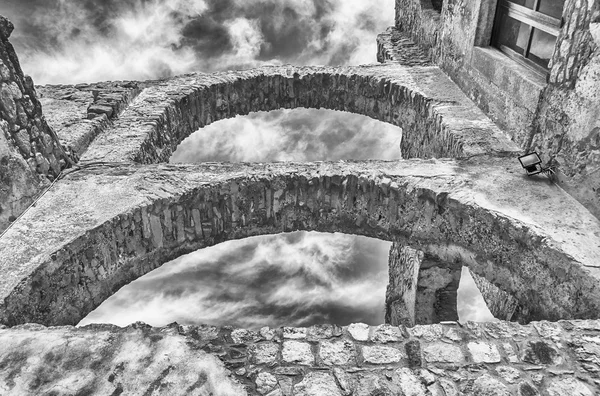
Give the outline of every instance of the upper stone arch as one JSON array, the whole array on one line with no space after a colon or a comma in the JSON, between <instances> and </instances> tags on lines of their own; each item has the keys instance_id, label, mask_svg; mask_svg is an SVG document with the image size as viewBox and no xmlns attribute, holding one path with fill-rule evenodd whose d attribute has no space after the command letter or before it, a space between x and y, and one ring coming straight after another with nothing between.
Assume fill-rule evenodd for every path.
<instances>
[{"instance_id":1,"label":"upper stone arch","mask_svg":"<svg viewBox=\"0 0 600 396\"><path fill-rule=\"evenodd\" d=\"M122 286L176 257L225 240L297 230L351 233L404 243L447 261L457 260L512 294L530 309L531 319L596 318L600 309L598 258L596 244L600 229L596 220L580 205L565 204L567 193L543 194L547 185L532 185L522 178L504 170L497 158L479 157L470 161L438 160L371 161L328 163L220 164L186 165L92 165L69 174L51 190L6 233L0 246L0 323L11 325L33 322L49 325L75 324ZM572 236L569 230L583 221L588 234ZM569 215L557 221L553 215L558 209ZM541 201L530 200L530 194L539 194Z\"/></svg>"},{"instance_id":2,"label":"upper stone arch","mask_svg":"<svg viewBox=\"0 0 600 396\"><path fill-rule=\"evenodd\" d=\"M301 67L289 66L271 67L242 71L232 71L209 74L190 74L151 84L128 107L115 122L114 127L100 135L81 158L82 163L101 161L108 162L135 162L144 164L166 162L179 143L193 132L215 121L252 112L301 107L345 111L364 115L404 128L401 150L404 158L444 158L509 152L515 154L520 150L435 66L369 65L354 67Z\"/></svg>"}]
</instances>

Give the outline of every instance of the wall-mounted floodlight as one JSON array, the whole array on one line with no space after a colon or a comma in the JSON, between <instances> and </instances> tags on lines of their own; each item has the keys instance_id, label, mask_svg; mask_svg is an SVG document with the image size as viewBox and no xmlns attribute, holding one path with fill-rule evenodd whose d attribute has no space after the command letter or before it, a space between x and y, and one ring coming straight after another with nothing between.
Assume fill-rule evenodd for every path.
<instances>
[{"instance_id":1,"label":"wall-mounted floodlight","mask_svg":"<svg viewBox=\"0 0 600 396\"><path fill-rule=\"evenodd\" d=\"M542 162L537 152L532 152L519 157L518 158L523 168L525 169L528 176L537 175L535 174L543 173L553 182L555 172L553 167L543 167L541 163Z\"/></svg>"}]
</instances>

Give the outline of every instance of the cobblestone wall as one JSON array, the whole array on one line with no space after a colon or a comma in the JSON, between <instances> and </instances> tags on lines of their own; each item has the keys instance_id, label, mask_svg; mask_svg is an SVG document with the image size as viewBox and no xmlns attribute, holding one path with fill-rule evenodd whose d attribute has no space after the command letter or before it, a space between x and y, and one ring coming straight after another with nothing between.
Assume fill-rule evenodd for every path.
<instances>
[{"instance_id":1,"label":"cobblestone wall","mask_svg":"<svg viewBox=\"0 0 600 396\"><path fill-rule=\"evenodd\" d=\"M171 325L155 329L140 322L125 328L108 325L90 325L82 328L66 327L47 328L37 325L26 325L0 330L0 392L7 394L52 394L56 396L79 394L190 395L346 396L399 395L424 396L507 396L564 395L591 396L600 391L599 365L600 321L534 322L526 326L506 322L480 323L467 322L464 327L454 322L409 328L388 325L374 326L358 323L347 326L325 325L302 328L265 328L255 331L227 327Z\"/></svg>"},{"instance_id":2,"label":"cobblestone wall","mask_svg":"<svg viewBox=\"0 0 600 396\"><path fill-rule=\"evenodd\" d=\"M30 77L24 75L12 46L8 40L13 29L11 22L0 15L0 233L33 201L39 189L55 178L67 164L68 159L59 142L57 137L47 124L42 114L42 110Z\"/></svg>"}]
</instances>

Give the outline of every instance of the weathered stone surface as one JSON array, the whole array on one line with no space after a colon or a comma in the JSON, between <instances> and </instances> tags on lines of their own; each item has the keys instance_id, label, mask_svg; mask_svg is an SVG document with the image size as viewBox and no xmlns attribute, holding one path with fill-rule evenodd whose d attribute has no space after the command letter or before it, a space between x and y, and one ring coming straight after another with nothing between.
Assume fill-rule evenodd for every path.
<instances>
[{"instance_id":1,"label":"weathered stone surface","mask_svg":"<svg viewBox=\"0 0 600 396\"><path fill-rule=\"evenodd\" d=\"M319 350L319 357L324 365L351 365L355 364L355 352L353 343L348 341L325 341L320 343Z\"/></svg>"},{"instance_id":2,"label":"weathered stone surface","mask_svg":"<svg viewBox=\"0 0 600 396\"><path fill-rule=\"evenodd\" d=\"M363 357L365 362L375 364L380 364L397 363L401 361L405 356L403 352L397 348L385 346L363 346L362 351Z\"/></svg>"},{"instance_id":3,"label":"weathered stone surface","mask_svg":"<svg viewBox=\"0 0 600 396\"><path fill-rule=\"evenodd\" d=\"M275 376L267 372L262 372L257 375L257 377L255 381L258 393L263 395L268 393L274 389L278 383L278 382Z\"/></svg>"},{"instance_id":4,"label":"weathered stone surface","mask_svg":"<svg viewBox=\"0 0 600 396\"><path fill-rule=\"evenodd\" d=\"M342 396L342 393L336 383L335 380L331 374L319 372L311 372L304 377L303 380L294 386L294 395L301 396Z\"/></svg>"},{"instance_id":5,"label":"weathered stone surface","mask_svg":"<svg viewBox=\"0 0 600 396\"><path fill-rule=\"evenodd\" d=\"M32 203L36 195L49 184L47 180L54 180L72 159L67 155L54 132L47 124L42 114L42 109L31 79L23 74L16 54L8 39L13 29L12 23L0 15L0 89L0 233Z\"/></svg>"},{"instance_id":6,"label":"weathered stone surface","mask_svg":"<svg viewBox=\"0 0 600 396\"><path fill-rule=\"evenodd\" d=\"M389 280L386 293L386 323L411 327L417 324L415 320L415 306L420 265L423 259L423 252L397 243L393 243L390 249L388 266L389 272Z\"/></svg>"},{"instance_id":7,"label":"weathered stone surface","mask_svg":"<svg viewBox=\"0 0 600 396\"><path fill-rule=\"evenodd\" d=\"M166 334L160 330L148 327L136 328L132 326L123 329L110 325L94 325L81 329L72 327L48 328L39 327L30 329L24 327L0 331L0 395L28 395L37 394L72 395L76 394L139 395L209 394L226 396L247 395L242 387L231 378L220 360L200 350L198 344L191 337L187 339L177 334Z\"/></svg>"},{"instance_id":8,"label":"weathered stone surface","mask_svg":"<svg viewBox=\"0 0 600 396\"><path fill-rule=\"evenodd\" d=\"M461 363L465 361L465 357L459 346L443 343L435 343L429 345L423 349L423 354L426 360L430 362L451 363Z\"/></svg>"},{"instance_id":9,"label":"weathered stone surface","mask_svg":"<svg viewBox=\"0 0 600 396\"><path fill-rule=\"evenodd\" d=\"M239 164L177 165L91 167L72 172L53 187L0 241L0 267L5 275L0 281L0 316L6 324L51 320L48 324L76 323L119 287L176 256L232 238L302 229L320 231L343 230L349 233L388 239L402 238L410 231L412 243L430 255L449 261L457 257L472 268L492 277L530 309L530 318L548 319L578 315L594 316L600 309L597 281L599 223L580 204L565 205L566 193L556 190L549 194L545 186L534 184L499 167L503 160L478 158L456 162L449 160L407 160L392 162L365 162L251 165ZM583 224L587 234L571 234L567 230ZM564 286L558 290L542 286L548 282L561 282ZM78 279L89 279L97 286L92 289L86 288ZM194 211L201 218L202 228L192 224ZM254 199L264 210L249 213ZM558 210L570 216L558 220L553 214ZM294 197L305 196L307 205L301 205ZM545 204L528 199L535 193ZM493 329L501 325L489 323L481 329ZM32 289L14 287L28 283ZM237 216L248 213L244 222ZM571 266L569 272L562 271L565 265ZM332 179L339 179L341 184L330 183ZM390 179L389 188L381 182Z\"/></svg>"},{"instance_id":10,"label":"weathered stone surface","mask_svg":"<svg viewBox=\"0 0 600 396\"><path fill-rule=\"evenodd\" d=\"M251 350L252 356L255 364L268 364L273 363L278 359L279 345L272 343L262 343L258 344L255 344Z\"/></svg>"},{"instance_id":11,"label":"weathered stone surface","mask_svg":"<svg viewBox=\"0 0 600 396\"><path fill-rule=\"evenodd\" d=\"M560 378L552 380L548 386L547 391L548 396L562 396L566 395L573 396L591 396L594 394L589 387L585 385L582 381L572 377Z\"/></svg>"},{"instance_id":12,"label":"weathered stone surface","mask_svg":"<svg viewBox=\"0 0 600 396\"><path fill-rule=\"evenodd\" d=\"M517 311L518 305L518 301L509 294L495 286L484 278L470 271L470 273L477 287L481 293L488 308L493 316L498 319L507 321L514 320L513 317Z\"/></svg>"},{"instance_id":13,"label":"weathered stone surface","mask_svg":"<svg viewBox=\"0 0 600 396\"><path fill-rule=\"evenodd\" d=\"M315 360L311 349L311 345L307 343L303 342L295 341L286 341L283 343L282 356L284 362L291 363L295 363L305 365L313 365Z\"/></svg>"},{"instance_id":14,"label":"weathered stone surface","mask_svg":"<svg viewBox=\"0 0 600 396\"><path fill-rule=\"evenodd\" d=\"M469 351L475 363L498 363L501 361L501 357L497 347L493 344L481 342L469 342L467 345Z\"/></svg>"},{"instance_id":15,"label":"weathered stone surface","mask_svg":"<svg viewBox=\"0 0 600 396\"><path fill-rule=\"evenodd\" d=\"M589 395L600 390L595 382L598 371L587 371L587 361L580 360L578 351L583 342L593 343L588 328L596 326L590 321L571 321L572 326L559 335L563 358L561 365L526 362L516 365L497 364L493 345L508 340L521 344L541 342L547 338L525 331L503 336L502 340L466 329L464 341L454 344L436 341L428 341L412 336L396 345L371 341L355 341L345 327L342 334L321 338L318 348L311 348L310 342L277 338L269 342L249 337L243 345L235 342L232 333L241 334L246 330L205 326L181 326L174 324L158 329L139 322L124 329L111 325L91 325L81 328L69 326L48 328L35 323L0 329L0 393L18 394L21 389L39 389L42 395L45 389L55 389L67 383L57 395L70 395L84 391L101 394L122 388L128 394L142 394L150 389L156 394L228 394L235 395L241 384L250 395L290 395L295 390L301 394L371 395L376 393L415 395L535 395L560 394ZM125 384L133 375L138 376L142 384L151 381L146 388L137 389ZM416 351L405 354L413 343L423 343L423 353ZM482 349L482 359L467 359L460 351L468 351L467 356L478 356L472 351ZM600 350L586 352L589 359L600 359ZM323 344L331 358L328 364L323 364ZM410 363L417 352L423 366ZM257 363L257 353L261 349L267 357ZM439 325L445 334L452 325ZM249 350L248 354L233 354L234 351ZM336 359L340 353L351 358ZM106 377L108 381L91 380ZM285 351L281 356L277 353L281 348ZM186 368L187 361L194 367ZM550 393L557 388L561 393Z\"/></svg>"},{"instance_id":16,"label":"weathered stone surface","mask_svg":"<svg viewBox=\"0 0 600 396\"><path fill-rule=\"evenodd\" d=\"M290 66L266 67L254 70L180 76L146 88L116 120L113 128L100 134L81 158L82 163L97 161L149 163L166 162L178 144L192 132L217 120L255 111L267 111L283 108L312 107L353 112L397 125L403 129L401 148L403 158L464 157L493 153L517 155L519 149L436 67L407 67L396 64L338 68L322 67L300 67ZM140 114L152 114L152 117L141 117Z\"/></svg>"},{"instance_id":17,"label":"weathered stone surface","mask_svg":"<svg viewBox=\"0 0 600 396\"><path fill-rule=\"evenodd\" d=\"M483 375L476 379L474 382L473 390L475 395L488 396L511 396L511 393L507 387L499 380L488 375Z\"/></svg>"},{"instance_id":18,"label":"weathered stone surface","mask_svg":"<svg viewBox=\"0 0 600 396\"><path fill-rule=\"evenodd\" d=\"M353 338L358 341L367 341L369 337L369 329L370 329L369 325L362 323L353 323L355 324L351 324L348 328L348 331Z\"/></svg>"},{"instance_id":19,"label":"weathered stone surface","mask_svg":"<svg viewBox=\"0 0 600 396\"><path fill-rule=\"evenodd\" d=\"M393 41L393 37L408 37L421 47L461 88L465 93L525 150L539 152L544 160L556 165L560 184L600 219L600 178L596 175L600 165L599 149L600 123L598 108L600 57L594 37L598 35L597 11L598 7L596 0L568 0L564 2L563 18L546 76L520 64L489 45L494 22L495 3L481 0L455 3L449 2L440 14L422 5L428 1L418 0L396 0L396 19L394 28L379 36L378 61L395 64L395 54L406 50L419 53L403 40Z\"/></svg>"}]
</instances>

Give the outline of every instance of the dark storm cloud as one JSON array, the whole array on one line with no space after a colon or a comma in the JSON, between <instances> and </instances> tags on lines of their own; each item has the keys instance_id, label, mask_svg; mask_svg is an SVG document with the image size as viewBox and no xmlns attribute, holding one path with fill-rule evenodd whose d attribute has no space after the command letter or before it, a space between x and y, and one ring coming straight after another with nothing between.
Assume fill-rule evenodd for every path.
<instances>
[{"instance_id":1,"label":"dark storm cloud","mask_svg":"<svg viewBox=\"0 0 600 396\"><path fill-rule=\"evenodd\" d=\"M387 276L387 254L389 243L371 239L340 234L323 234L299 232L277 236L268 236L228 242L185 256L158 269L126 286L87 317L81 324L101 321L124 325L139 320L156 325L162 325L174 321L193 324L208 323L219 325L226 324L254 328L266 325L274 326L289 325L303 326L321 323L349 324L353 322L382 323Z\"/></svg>"},{"instance_id":2,"label":"dark storm cloud","mask_svg":"<svg viewBox=\"0 0 600 396\"><path fill-rule=\"evenodd\" d=\"M365 2L361 0L161 0L9 0L0 12L12 19L16 26L13 41L21 58L24 70L38 83L66 83L87 82L108 79L149 79L193 71L212 71L282 63L342 65L375 62L375 35L393 23L392 16L393 0L378 2Z\"/></svg>"}]
</instances>

